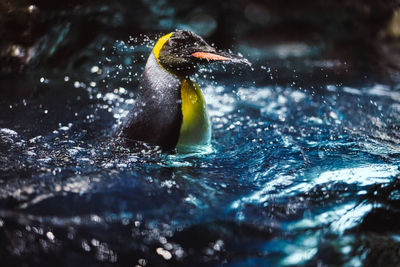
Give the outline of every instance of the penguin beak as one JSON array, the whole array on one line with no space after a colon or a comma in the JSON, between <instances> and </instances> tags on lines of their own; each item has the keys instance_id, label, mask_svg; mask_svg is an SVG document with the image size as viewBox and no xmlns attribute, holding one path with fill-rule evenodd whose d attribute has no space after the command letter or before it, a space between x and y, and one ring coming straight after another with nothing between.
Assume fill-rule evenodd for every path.
<instances>
[{"instance_id":1,"label":"penguin beak","mask_svg":"<svg viewBox=\"0 0 400 267\"><path fill-rule=\"evenodd\" d=\"M205 52L194 52L196 53L192 53L192 57L193 56L200 59L205 59L211 61L230 61L230 58L225 57L217 54Z\"/></svg>"},{"instance_id":2,"label":"penguin beak","mask_svg":"<svg viewBox=\"0 0 400 267\"><path fill-rule=\"evenodd\" d=\"M251 66L251 63L245 58L241 56L235 55L225 52L218 52L214 51L210 52L203 52L199 51L191 54L194 57L201 60L205 60L208 62L213 62L234 63L242 64L246 65Z\"/></svg>"}]
</instances>

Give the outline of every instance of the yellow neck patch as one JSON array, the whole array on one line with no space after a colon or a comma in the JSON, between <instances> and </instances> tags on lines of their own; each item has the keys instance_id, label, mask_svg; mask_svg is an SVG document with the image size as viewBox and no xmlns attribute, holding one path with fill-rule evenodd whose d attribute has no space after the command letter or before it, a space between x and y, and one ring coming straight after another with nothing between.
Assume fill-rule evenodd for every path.
<instances>
[{"instance_id":1,"label":"yellow neck patch","mask_svg":"<svg viewBox=\"0 0 400 267\"><path fill-rule=\"evenodd\" d=\"M172 32L168 34L161 37L157 42L153 49L153 52L156 59L159 65L162 67L159 61L159 55L161 50L164 45L172 35L174 33Z\"/></svg>"},{"instance_id":2,"label":"yellow neck patch","mask_svg":"<svg viewBox=\"0 0 400 267\"><path fill-rule=\"evenodd\" d=\"M205 101L201 90L197 84L189 79L181 79L181 86L182 112L183 118L180 131L180 136L178 141L178 145L206 145L210 143L211 135L211 130L209 118Z\"/></svg>"}]
</instances>

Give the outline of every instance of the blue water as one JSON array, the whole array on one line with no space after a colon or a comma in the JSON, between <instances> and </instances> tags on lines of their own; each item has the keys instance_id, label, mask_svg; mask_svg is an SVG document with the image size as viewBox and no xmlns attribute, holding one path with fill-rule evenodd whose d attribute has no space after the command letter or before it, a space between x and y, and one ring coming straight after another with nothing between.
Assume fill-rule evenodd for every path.
<instances>
[{"instance_id":1,"label":"blue water","mask_svg":"<svg viewBox=\"0 0 400 267\"><path fill-rule=\"evenodd\" d=\"M393 249L399 248L398 228L395 224L399 197L398 185L400 150L400 93L386 85L371 83L357 87L324 84L319 86L275 85L269 69L263 65L254 67L250 74L271 83L258 84L250 82L239 72L220 78L207 68L202 69L197 78L205 96L213 128L212 145L209 149L191 154L165 154L152 146L137 153L112 142L112 135L135 101L134 87L139 79L151 42L146 46L125 46L118 41L109 57L103 55L98 63L88 67L83 78L76 73L43 74L35 76L39 89L34 97L16 102L2 100L0 117L0 243L3 247L0 256L8 265L45 266L63 265L92 266L99 264L162 266L221 266L290 266L326 264L331 265L362 266L372 262L374 256L370 251L383 242ZM124 52L142 55L135 61ZM371 217L378 222L374 227L370 226ZM382 218L388 218L388 225L382 224Z\"/></svg>"}]
</instances>

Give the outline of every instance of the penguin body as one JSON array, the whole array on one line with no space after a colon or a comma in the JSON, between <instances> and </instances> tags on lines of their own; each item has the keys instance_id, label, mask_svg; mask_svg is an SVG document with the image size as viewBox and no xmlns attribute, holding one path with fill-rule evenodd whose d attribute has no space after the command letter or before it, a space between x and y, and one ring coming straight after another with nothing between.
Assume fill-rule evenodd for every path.
<instances>
[{"instance_id":1,"label":"penguin body","mask_svg":"<svg viewBox=\"0 0 400 267\"><path fill-rule=\"evenodd\" d=\"M140 141L153 145L158 145L164 150L171 150L175 148L208 145L211 139L211 126L204 97L199 87L190 77L195 71L198 63L208 63L212 57L214 61L229 61L228 54L218 55L215 49L211 47L200 37L188 31L177 31L161 37L154 47L148 59L139 86L135 103L121 127L117 132L117 136L125 139L128 143Z\"/></svg>"},{"instance_id":2,"label":"penguin body","mask_svg":"<svg viewBox=\"0 0 400 267\"><path fill-rule=\"evenodd\" d=\"M178 141L182 122L182 106L180 92L181 81L178 78L160 67L157 62L153 53L149 57L141 80L139 86L137 94L137 98L133 107L128 114L126 119L119 131L118 135L126 138L130 141L140 141L159 146L166 150L174 149Z\"/></svg>"}]
</instances>

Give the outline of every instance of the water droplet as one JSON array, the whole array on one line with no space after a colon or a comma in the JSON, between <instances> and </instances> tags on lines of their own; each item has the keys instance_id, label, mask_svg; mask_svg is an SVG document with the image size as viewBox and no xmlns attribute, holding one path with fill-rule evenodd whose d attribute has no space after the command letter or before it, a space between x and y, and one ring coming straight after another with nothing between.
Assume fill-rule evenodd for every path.
<instances>
[{"instance_id":1,"label":"water droplet","mask_svg":"<svg viewBox=\"0 0 400 267\"><path fill-rule=\"evenodd\" d=\"M54 234L51 232L47 232L46 234L47 238L53 241L55 238Z\"/></svg>"}]
</instances>

